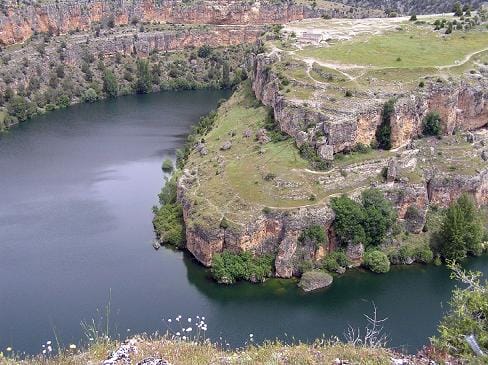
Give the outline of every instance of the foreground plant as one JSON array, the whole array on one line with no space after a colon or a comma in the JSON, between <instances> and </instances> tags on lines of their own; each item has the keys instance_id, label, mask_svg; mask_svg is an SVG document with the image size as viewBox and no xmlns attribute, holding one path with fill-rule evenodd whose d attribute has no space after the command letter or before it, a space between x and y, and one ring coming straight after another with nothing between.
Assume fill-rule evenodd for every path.
<instances>
[{"instance_id":1,"label":"foreground plant","mask_svg":"<svg viewBox=\"0 0 488 365\"><path fill-rule=\"evenodd\" d=\"M439 336L432 339L433 345L438 348L460 357L469 361L475 361L474 358L482 358L488 362L488 280L481 281L482 273L463 270L456 262L449 262L448 267L452 270L451 278L463 284L465 288L456 287L453 292L449 311L442 320L438 328Z\"/></svg>"}]
</instances>

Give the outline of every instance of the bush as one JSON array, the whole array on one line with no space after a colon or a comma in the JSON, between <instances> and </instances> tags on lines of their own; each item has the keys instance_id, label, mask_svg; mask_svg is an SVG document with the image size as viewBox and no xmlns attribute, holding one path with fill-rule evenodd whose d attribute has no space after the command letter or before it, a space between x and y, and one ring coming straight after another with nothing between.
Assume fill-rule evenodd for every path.
<instances>
[{"instance_id":1,"label":"bush","mask_svg":"<svg viewBox=\"0 0 488 365\"><path fill-rule=\"evenodd\" d=\"M98 97L97 92L92 88L90 88L86 90L85 91L83 94L82 99L84 102L94 103L93 102L97 101Z\"/></svg>"},{"instance_id":2,"label":"bush","mask_svg":"<svg viewBox=\"0 0 488 365\"><path fill-rule=\"evenodd\" d=\"M316 247L317 247L323 244L327 243L327 236L325 230L322 226L318 225L311 225L304 230L300 236L299 239L300 242L304 242L307 239L315 243Z\"/></svg>"},{"instance_id":3,"label":"bush","mask_svg":"<svg viewBox=\"0 0 488 365\"><path fill-rule=\"evenodd\" d=\"M227 251L222 252L213 256L211 272L213 277L219 282L229 284L234 283L239 280L244 280L262 282L268 277L272 275L274 261L272 256L268 255L253 257L250 252L244 252L236 254Z\"/></svg>"},{"instance_id":4,"label":"bush","mask_svg":"<svg viewBox=\"0 0 488 365\"><path fill-rule=\"evenodd\" d=\"M203 58L207 58L211 55L212 51L212 49L207 45L202 45L198 50L198 57Z\"/></svg>"},{"instance_id":5,"label":"bush","mask_svg":"<svg viewBox=\"0 0 488 365\"><path fill-rule=\"evenodd\" d=\"M174 167L173 166L173 162L169 159L165 159L163 162L162 166L162 170L165 172L170 172L172 171Z\"/></svg>"},{"instance_id":6,"label":"bush","mask_svg":"<svg viewBox=\"0 0 488 365\"><path fill-rule=\"evenodd\" d=\"M32 103L28 102L24 97L20 96L15 96L8 102L7 107L8 113L13 117L17 118L19 122L25 121L30 118L36 114L37 110L36 106Z\"/></svg>"},{"instance_id":7,"label":"bush","mask_svg":"<svg viewBox=\"0 0 488 365\"><path fill-rule=\"evenodd\" d=\"M387 273L390 269L390 263L386 254L378 250L372 250L366 252L364 256L364 266L373 272L378 273Z\"/></svg>"},{"instance_id":8,"label":"bush","mask_svg":"<svg viewBox=\"0 0 488 365\"><path fill-rule=\"evenodd\" d=\"M417 262L427 264L432 262L434 258L433 252L432 251L428 245L427 244L421 246L417 248L415 255L415 259Z\"/></svg>"},{"instance_id":9,"label":"bush","mask_svg":"<svg viewBox=\"0 0 488 365\"><path fill-rule=\"evenodd\" d=\"M334 251L328 255L324 258L322 264L324 269L328 271L334 272L338 270L340 267L345 268L349 266L350 262L346 254L342 251Z\"/></svg>"},{"instance_id":10,"label":"bush","mask_svg":"<svg viewBox=\"0 0 488 365\"><path fill-rule=\"evenodd\" d=\"M465 272L455 265L451 264L450 267L453 271L451 277L462 283L466 288L456 287L453 291L449 307L449 311L441 321L438 329L439 335L432 340L433 345L442 351L447 351L461 360L466 360L461 363L480 364L485 363L480 357L474 358L473 351L466 340L466 335L474 335L479 346L483 349L488 348L488 281L481 282L480 278L482 274L478 272ZM479 362L475 361L479 358Z\"/></svg>"},{"instance_id":11,"label":"bush","mask_svg":"<svg viewBox=\"0 0 488 365\"><path fill-rule=\"evenodd\" d=\"M423 129L422 131L424 136L437 136L441 134L441 119L439 113L435 112L429 112L426 116L423 121Z\"/></svg>"},{"instance_id":12,"label":"bush","mask_svg":"<svg viewBox=\"0 0 488 365\"><path fill-rule=\"evenodd\" d=\"M185 229L183 223L183 211L180 204L165 204L160 207L155 209L155 216L153 220L153 224L157 235L163 244L169 244L178 247L183 247L185 240Z\"/></svg>"}]
</instances>

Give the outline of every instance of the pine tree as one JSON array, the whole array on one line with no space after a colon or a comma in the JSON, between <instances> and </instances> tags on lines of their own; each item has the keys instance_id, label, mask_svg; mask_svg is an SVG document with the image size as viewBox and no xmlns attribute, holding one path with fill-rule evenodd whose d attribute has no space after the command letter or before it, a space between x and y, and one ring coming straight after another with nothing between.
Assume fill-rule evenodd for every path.
<instances>
[{"instance_id":1,"label":"pine tree","mask_svg":"<svg viewBox=\"0 0 488 365\"><path fill-rule=\"evenodd\" d=\"M137 78L136 82L135 89L138 94L145 94L150 91L151 83L151 74L150 74L148 61L142 60L140 58L137 62Z\"/></svg>"},{"instance_id":2,"label":"pine tree","mask_svg":"<svg viewBox=\"0 0 488 365\"><path fill-rule=\"evenodd\" d=\"M116 97L118 94L118 83L116 78L113 72L107 69L105 69L103 75L103 91L110 97Z\"/></svg>"},{"instance_id":3,"label":"pine tree","mask_svg":"<svg viewBox=\"0 0 488 365\"><path fill-rule=\"evenodd\" d=\"M455 203L448 208L441 230L442 243L440 248L442 256L447 259L454 260L458 260L464 258L467 253L463 239L464 221L461 210L458 205Z\"/></svg>"}]
</instances>

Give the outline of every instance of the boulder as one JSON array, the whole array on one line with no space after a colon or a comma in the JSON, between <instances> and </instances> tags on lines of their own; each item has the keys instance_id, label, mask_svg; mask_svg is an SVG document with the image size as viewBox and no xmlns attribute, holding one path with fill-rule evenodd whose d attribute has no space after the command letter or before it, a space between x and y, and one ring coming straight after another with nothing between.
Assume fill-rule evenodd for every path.
<instances>
[{"instance_id":1,"label":"boulder","mask_svg":"<svg viewBox=\"0 0 488 365\"><path fill-rule=\"evenodd\" d=\"M267 134L267 133L266 129L262 128L261 129L260 128L256 134L256 137L257 141L261 144L265 144L271 141L270 137Z\"/></svg>"},{"instance_id":2,"label":"boulder","mask_svg":"<svg viewBox=\"0 0 488 365\"><path fill-rule=\"evenodd\" d=\"M321 159L327 161L332 161L334 158L334 150L333 146L324 144L318 147L318 154Z\"/></svg>"},{"instance_id":3,"label":"boulder","mask_svg":"<svg viewBox=\"0 0 488 365\"><path fill-rule=\"evenodd\" d=\"M297 133L296 138L296 144L298 148L299 148L308 141L308 135L306 132L302 131L301 131Z\"/></svg>"},{"instance_id":4,"label":"boulder","mask_svg":"<svg viewBox=\"0 0 488 365\"><path fill-rule=\"evenodd\" d=\"M220 148L220 150L224 150L222 151L228 150L232 147L232 143L230 141L226 141Z\"/></svg>"},{"instance_id":5,"label":"boulder","mask_svg":"<svg viewBox=\"0 0 488 365\"><path fill-rule=\"evenodd\" d=\"M195 150L202 156L206 155L208 154L208 150L203 142L198 142L195 147Z\"/></svg>"},{"instance_id":6,"label":"boulder","mask_svg":"<svg viewBox=\"0 0 488 365\"><path fill-rule=\"evenodd\" d=\"M316 270L310 271L304 273L301 278L298 284L299 287L306 292L308 292L327 287L331 285L333 281L333 277L329 274L325 272Z\"/></svg>"},{"instance_id":7,"label":"boulder","mask_svg":"<svg viewBox=\"0 0 488 365\"><path fill-rule=\"evenodd\" d=\"M388 183L393 182L397 179L398 173L398 163L394 160L393 159L389 161L387 169L387 175L386 177Z\"/></svg>"}]
</instances>

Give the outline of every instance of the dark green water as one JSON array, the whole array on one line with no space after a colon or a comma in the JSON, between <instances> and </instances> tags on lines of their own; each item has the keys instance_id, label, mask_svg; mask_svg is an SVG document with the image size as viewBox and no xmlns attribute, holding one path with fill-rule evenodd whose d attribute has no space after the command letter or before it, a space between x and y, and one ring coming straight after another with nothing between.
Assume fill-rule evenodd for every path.
<instances>
[{"instance_id":1,"label":"dark green water","mask_svg":"<svg viewBox=\"0 0 488 365\"><path fill-rule=\"evenodd\" d=\"M46 115L23 125L0 137L0 351L8 345L19 351L36 354L47 340L54 340L54 330L63 344L78 342L84 337L79 322L98 317L97 310L105 306L111 293L111 318L116 327L113 334L166 331L163 318L200 315L206 317L209 336L218 341L220 336L232 346L242 346L253 332L256 341L275 338L309 340L325 335L341 336L348 325L364 326L363 313L370 313L373 300L382 317L388 317L386 328L390 335L392 346L403 346L412 351L422 346L434 333L453 285L445 267L421 266L394 269L389 275L379 276L365 272L350 272L323 292L306 295L300 292L292 281L271 280L263 285L240 284L232 287L221 287L208 280L207 272L183 253L162 249L156 252L151 245L153 237L151 208L162 183L161 163L164 158L174 158L175 148L181 145L192 124L211 109L226 92L198 91L127 97L92 105L82 105ZM488 272L488 256L468 261L468 266Z\"/></svg>"}]
</instances>

